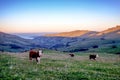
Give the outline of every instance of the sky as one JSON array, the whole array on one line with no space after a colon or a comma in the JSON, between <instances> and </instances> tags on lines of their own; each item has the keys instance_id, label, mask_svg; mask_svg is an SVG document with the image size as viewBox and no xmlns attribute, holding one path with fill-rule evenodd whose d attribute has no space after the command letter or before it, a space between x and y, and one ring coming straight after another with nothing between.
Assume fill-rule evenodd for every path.
<instances>
[{"instance_id":1,"label":"sky","mask_svg":"<svg viewBox=\"0 0 120 80\"><path fill-rule=\"evenodd\" d=\"M120 0L0 0L0 31L13 33L16 32L26 33L29 32L63 32L77 30L84 30L101 31L111 27L115 27L116 25L120 25Z\"/></svg>"}]
</instances>

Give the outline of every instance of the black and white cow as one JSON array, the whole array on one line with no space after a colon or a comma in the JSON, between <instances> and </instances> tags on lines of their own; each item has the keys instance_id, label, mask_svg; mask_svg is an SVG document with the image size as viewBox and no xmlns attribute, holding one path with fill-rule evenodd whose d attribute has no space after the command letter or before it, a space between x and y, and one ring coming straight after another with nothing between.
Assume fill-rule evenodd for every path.
<instances>
[{"instance_id":1,"label":"black and white cow","mask_svg":"<svg viewBox=\"0 0 120 80\"><path fill-rule=\"evenodd\" d=\"M96 60L97 57L99 57L98 54L90 54L89 57L90 61L91 59Z\"/></svg>"},{"instance_id":2,"label":"black and white cow","mask_svg":"<svg viewBox=\"0 0 120 80\"><path fill-rule=\"evenodd\" d=\"M76 56L72 53L70 53L68 54L72 57Z\"/></svg>"}]
</instances>

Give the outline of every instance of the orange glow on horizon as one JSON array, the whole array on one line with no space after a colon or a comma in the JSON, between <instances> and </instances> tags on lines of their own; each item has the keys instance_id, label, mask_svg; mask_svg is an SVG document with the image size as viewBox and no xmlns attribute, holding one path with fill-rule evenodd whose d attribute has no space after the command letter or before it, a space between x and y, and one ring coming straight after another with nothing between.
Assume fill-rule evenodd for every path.
<instances>
[{"instance_id":1,"label":"orange glow on horizon","mask_svg":"<svg viewBox=\"0 0 120 80\"><path fill-rule=\"evenodd\" d=\"M51 26L45 25L41 25L43 26L0 26L0 31L8 33L32 33L47 32L67 32L77 30L82 30L97 31L102 31L109 28L114 27L117 25L105 27L104 28L102 27L96 27L98 26L90 27L82 26L82 27L75 25L74 24L72 28L72 26L62 25L56 26L58 25L54 26L56 25Z\"/></svg>"}]
</instances>

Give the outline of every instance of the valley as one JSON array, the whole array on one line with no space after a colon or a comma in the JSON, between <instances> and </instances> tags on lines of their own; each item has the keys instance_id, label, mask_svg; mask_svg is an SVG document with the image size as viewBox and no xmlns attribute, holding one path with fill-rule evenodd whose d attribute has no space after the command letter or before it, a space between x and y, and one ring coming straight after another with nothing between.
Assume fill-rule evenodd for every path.
<instances>
[{"instance_id":1,"label":"valley","mask_svg":"<svg viewBox=\"0 0 120 80\"><path fill-rule=\"evenodd\" d=\"M115 53L113 54L120 52L120 36L119 34L120 30L120 26L115 26L117 27L110 28L106 30L99 32L92 31L80 30L68 32L47 34L40 36L36 36L32 39L25 39L15 35L7 34L9 33L0 32L0 51L17 52L22 52L30 50L32 47L33 49L38 48L49 49L58 51L67 52L77 52L81 51L90 52L102 52ZM100 50L103 49L102 51ZM74 34L74 38L73 36Z\"/></svg>"}]
</instances>

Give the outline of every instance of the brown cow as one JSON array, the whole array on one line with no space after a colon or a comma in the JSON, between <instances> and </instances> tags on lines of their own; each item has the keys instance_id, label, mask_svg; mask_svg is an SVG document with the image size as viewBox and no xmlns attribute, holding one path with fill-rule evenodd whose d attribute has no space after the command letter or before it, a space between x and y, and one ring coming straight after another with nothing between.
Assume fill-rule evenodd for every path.
<instances>
[{"instance_id":1,"label":"brown cow","mask_svg":"<svg viewBox=\"0 0 120 80\"><path fill-rule=\"evenodd\" d=\"M90 54L89 57L90 61L91 59L96 60L97 57L99 57L98 54Z\"/></svg>"},{"instance_id":2,"label":"brown cow","mask_svg":"<svg viewBox=\"0 0 120 80\"><path fill-rule=\"evenodd\" d=\"M29 59L32 60L32 58L35 58L37 63L40 63L40 59L42 55L42 50L37 51L31 50L30 49L29 55Z\"/></svg>"},{"instance_id":3,"label":"brown cow","mask_svg":"<svg viewBox=\"0 0 120 80\"><path fill-rule=\"evenodd\" d=\"M68 54L72 57L76 56L72 53Z\"/></svg>"}]
</instances>

